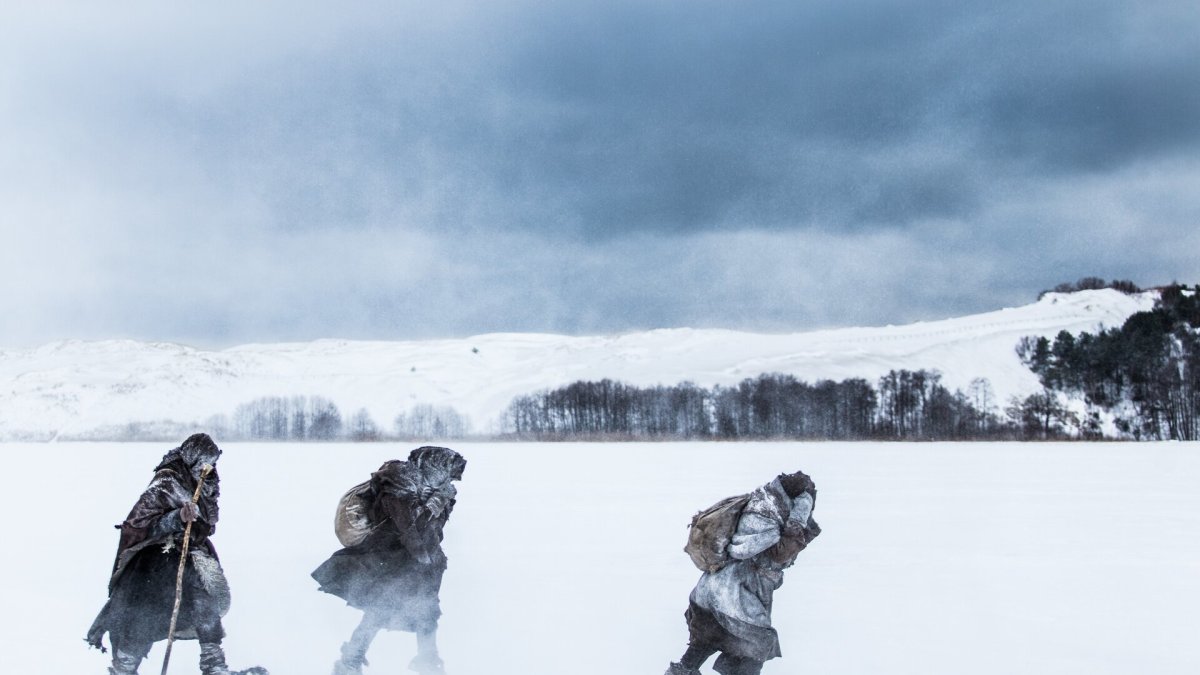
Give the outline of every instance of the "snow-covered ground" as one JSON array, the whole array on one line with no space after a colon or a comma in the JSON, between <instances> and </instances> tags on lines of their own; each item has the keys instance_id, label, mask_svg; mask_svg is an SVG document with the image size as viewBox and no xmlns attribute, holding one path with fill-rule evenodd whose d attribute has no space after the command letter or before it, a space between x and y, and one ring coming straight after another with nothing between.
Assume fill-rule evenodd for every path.
<instances>
[{"instance_id":1,"label":"snow-covered ground","mask_svg":"<svg viewBox=\"0 0 1200 675\"><path fill-rule=\"evenodd\" d=\"M0 351L0 440L82 437L98 428L167 420L188 424L231 413L237 405L264 396L323 396L334 401L346 417L363 407L387 431L397 415L417 404L451 406L470 418L476 431L487 433L513 397L582 380L613 379L641 386L691 381L702 386L729 385L766 372L788 373L806 381L862 377L872 381L892 369L937 369L950 389L965 388L974 377L988 377L1001 406L1011 396L1036 391L1037 379L1020 364L1013 349L1021 337L1119 326L1130 314L1151 308L1155 292L1131 296L1107 289L1067 294L1049 294L1034 304L976 315L898 326L842 329L771 335L720 330L668 329L612 336L577 337L537 334L489 334L462 339L407 342L366 342L324 340L308 343L247 345L209 352L177 344L119 340L94 342L64 341L33 349Z\"/></svg>"},{"instance_id":2,"label":"snow-covered ground","mask_svg":"<svg viewBox=\"0 0 1200 675\"><path fill-rule=\"evenodd\" d=\"M1200 585L1200 444L1054 444L682 443L678 444L458 444L469 463L445 541L451 564L443 588L442 650L451 675L656 675L684 649L686 596L698 575L681 549L691 513L726 495L750 489L786 469L811 472L820 490L816 514L825 531L788 573L774 610L785 658L767 663L764 674L1013 675L1191 674L1200 672L1200 642L1195 638ZM277 675L325 675L359 613L319 591L307 574L338 546L331 529L335 501L388 457L404 457L411 446L386 444L226 444L222 461L222 520L215 538L234 591L226 647L235 668L259 661ZM168 446L155 444L9 444L0 445L9 478L0 498L7 541L0 568L5 584L0 656L4 673L104 673L108 658L86 647L81 638L102 603L118 535L115 530ZM403 673L415 649L412 635L388 632L376 641L367 673ZM197 672L195 642L177 644L171 673ZM159 672L161 643L141 671Z\"/></svg>"}]
</instances>

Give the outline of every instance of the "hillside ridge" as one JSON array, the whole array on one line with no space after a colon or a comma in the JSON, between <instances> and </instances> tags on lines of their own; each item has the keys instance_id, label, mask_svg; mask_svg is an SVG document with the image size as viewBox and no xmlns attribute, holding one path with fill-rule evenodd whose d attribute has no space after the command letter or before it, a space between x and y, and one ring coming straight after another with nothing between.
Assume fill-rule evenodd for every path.
<instances>
[{"instance_id":1,"label":"hillside ridge","mask_svg":"<svg viewBox=\"0 0 1200 675\"><path fill-rule=\"evenodd\" d=\"M616 335L568 336L539 333L491 333L464 338L415 341L364 341L329 339L301 342L245 344L215 351L166 342L64 340L25 350L0 351L0 440L85 437L90 430L138 422L199 423L215 415L229 415L237 405L264 396L322 396L335 402L345 415L364 408L386 430L397 415L417 404L450 406L469 418L476 432L492 432L501 413L515 396L583 380L613 379L641 386L689 381L706 386L728 385L768 372L788 373L806 381L858 377L874 380L891 369L938 370L949 388L963 388L977 376L989 379L999 401L1039 389L1037 379L1018 361L1013 348L1022 336L1088 331L1120 325L1129 315L1152 308L1156 293L1127 294L1107 289L1047 294L1033 304L961 317L893 326L840 328L782 334L760 334L721 329L665 328Z\"/></svg>"}]
</instances>

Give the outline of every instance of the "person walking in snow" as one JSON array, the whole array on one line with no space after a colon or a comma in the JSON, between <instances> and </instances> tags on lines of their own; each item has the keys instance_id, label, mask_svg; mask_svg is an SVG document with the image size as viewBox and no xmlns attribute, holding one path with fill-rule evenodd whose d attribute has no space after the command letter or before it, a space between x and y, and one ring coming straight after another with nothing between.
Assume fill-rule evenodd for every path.
<instances>
[{"instance_id":1,"label":"person walking in snow","mask_svg":"<svg viewBox=\"0 0 1200 675\"><path fill-rule=\"evenodd\" d=\"M436 634L440 610L439 591L448 560L442 549L443 531L454 505L457 492L451 481L461 480L467 460L449 448L426 446L413 450L406 461L390 460L373 473L369 482L355 488L365 516L365 536L337 551L311 574L320 585L320 590L342 598L351 606L363 610L363 618L341 650L341 658L334 663L333 675L360 675L369 647L378 632L385 629L412 632L417 636L417 655L408 667L422 675L442 675L445 670L437 649Z\"/></svg>"},{"instance_id":2,"label":"person walking in snow","mask_svg":"<svg viewBox=\"0 0 1200 675\"><path fill-rule=\"evenodd\" d=\"M685 616L689 632L689 644L681 659L668 667L665 675L699 675L699 668L712 654L721 653L713 667L720 675L759 675L765 661L781 656L778 635L771 623L773 592L782 585L784 570L792 565L797 556L821 530L812 517L817 491L810 477L800 471L790 474L782 474L749 494L725 551L728 560L718 569L705 572L691 592Z\"/></svg>"},{"instance_id":3,"label":"person walking in snow","mask_svg":"<svg viewBox=\"0 0 1200 675\"><path fill-rule=\"evenodd\" d=\"M112 649L111 675L134 675L154 642L167 639L174 607L181 548L186 525L190 523L189 559L183 570L182 595L174 638L200 641L200 668L202 675L231 675L221 645L225 634L221 620L230 607L231 593L211 539L218 523L219 476L214 468L222 452L207 434L190 435L181 445L167 452L155 469L155 475L120 526L119 544L109 584L109 598L87 633L87 643L105 652L101 639L108 633ZM192 501L206 466L213 469L204 477L197 502ZM261 667L236 673L267 673Z\"/></svg>"}]
</instances>

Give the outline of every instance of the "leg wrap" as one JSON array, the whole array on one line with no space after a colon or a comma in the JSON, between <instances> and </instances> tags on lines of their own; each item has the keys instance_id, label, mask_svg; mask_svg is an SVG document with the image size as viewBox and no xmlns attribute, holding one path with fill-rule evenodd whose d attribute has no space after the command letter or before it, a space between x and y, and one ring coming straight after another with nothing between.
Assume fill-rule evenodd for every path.
<instances>
[{"instance_id":1,"label":"leg wrap","mask_svg":"<svg viewBox=\"0 0 1200 675\"><path fill-rule=\"evenodd\" d=\"M341 659L334 663L333 675L357 675L361 673L362 666L367 664L366 654L373 640L382 627L380 620L368 611L364 616L352 634L350 639L341 646Z\"/></svg>"},{"instance_id":2,"label":"leg wrap","mask_svg":"<svg viewBox=\"0 0 1200 675\"><path fill-rule=\"evenodd\" d=\"M113 651L112 666L109 670L111 675L137 675L138 667L143 658L141 655L132 654L119 649L114 646Z\"/></svg>"},{"instance_id":3,"label":"leg wrap","mask_svg":"<svg viewBox=\"0 0 1200 675\"><path fill-rule=\"evenodd\" d=\"M422 675L442 675L444 671L444 665L439 655L436 640L436 629L417 632L417 654L408 667Z\"/></svg>"},{"instance_id":4,"label":"leg wrap","mask_svg":"<svg viewBox=\"0 0 1200 675\"><path fill-rule=\"evenodd\" d=\"M225 660L225 655L222 648L219 643L203 642L200 645L200 670L203 675L231 675Z\"/></svg>"}]
</instances>

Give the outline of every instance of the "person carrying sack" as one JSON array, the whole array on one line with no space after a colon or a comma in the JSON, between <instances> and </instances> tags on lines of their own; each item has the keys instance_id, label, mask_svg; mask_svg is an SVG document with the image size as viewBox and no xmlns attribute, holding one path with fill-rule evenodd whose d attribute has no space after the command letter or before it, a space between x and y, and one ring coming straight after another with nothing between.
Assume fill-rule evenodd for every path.
<instances>
[{"instance_id":1,"label":"person carrying sack","mask_svg":"<svg viewBox=\"0 0 1200 675\"><path fill-rule=\"evenodd\" d=\"M685 616L689 632L689 645L680 660L669 665L665 675L699 675L699 667L714 654L720 654L713 667L720 675L759 675L765 661L781 656L778 634L771 624L773 593L782 585L783 571L793 564L797 556L821 531L812 515L816 497L816 489L810 477L800 471L781 475L745 496L727 498L694 517L685 549L703 573L691 593Z\"/></svg>"},{"instance_id":2,"label":"person carrying sack","mask_svg":"<svg viewBox=\"0 0 1200 675\"><path fill-rule=\"evenodd\" d=\"M341 658L334 663L333 675L361 675L369 645L381 629L415 632L418 651L409 668L423 675L442 675L445 671L435 642L440 611L439 592L447 561L441 546L443 531L455 503L457 491L452 482L460 480L467 461L455 451L441 447L426 446L413 450L406 461L392 460L384 463L368 482L351 488L340 501L335 520L335 532L343 546L312 573L322 591L339 597L364 613L359 625L341 649Z\"/></svg>"}]
</instances>

